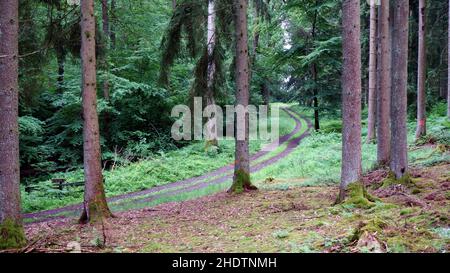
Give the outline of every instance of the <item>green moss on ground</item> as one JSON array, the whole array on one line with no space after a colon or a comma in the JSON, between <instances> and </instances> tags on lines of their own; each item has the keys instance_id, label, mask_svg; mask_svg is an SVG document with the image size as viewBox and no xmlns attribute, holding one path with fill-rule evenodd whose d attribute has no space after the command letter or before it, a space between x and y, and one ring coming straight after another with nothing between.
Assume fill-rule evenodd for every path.
<instances>
[{"instance_id":1,"label":"green moss on ground","mask_svg":"<svg viewBox=\"0 0 450 273\"><path fill-rule=\"evenodd\" d=\"M388 225L386 222L377 217L375 217L366 222L360 222L359 226L355 229L349 240L351 242L358 240L362 235L365 232L381 234L383 231Z\"/></svg>"},{"instance_id":2,"label":"green moss on ground","mask_svg":"<svg viewBox=\"0 0 450 273\"><path fill-rule=\"evenodd\" d=\"M386 179L383 180L381 186L383 188L385 188L396 185L403 185L409 188L415 188L417 187L412 178L410 174L405 174L402 178L398 179L397 179L395 174L393 172L389 172L389 173Z\"/></svg>"},{"instance_id":3,"label":"green moss on ground","mask_svg":"<svg viewBox=\"0 0 450 273\"><path fill-rule=\"evenodd\" d=\"M345 193L346 199L340 204L353 206L357 208L367 209L375 206L375 202L379 201L381 200L369 194L364 186L361 182L355 182L348 185Z\"/></svg>"}]
</instances>

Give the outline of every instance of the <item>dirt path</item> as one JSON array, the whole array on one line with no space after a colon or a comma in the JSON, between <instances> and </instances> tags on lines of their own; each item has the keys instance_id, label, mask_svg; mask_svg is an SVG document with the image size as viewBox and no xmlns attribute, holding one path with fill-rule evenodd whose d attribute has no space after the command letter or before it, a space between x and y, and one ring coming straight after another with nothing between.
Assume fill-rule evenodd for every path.
<instances>
[{"instance_id":1,"label":"dirt path","mask_svg":"<svg viewBox=\"0 0 450 273\"><path fill-rule=\"evenodd\" d=\"M234 165L230 164L200 176L187 179L148 189L143 191L135 192L116 196L108 198L108 202L126 201L126 200L162 191L166 192L155 194L149 197L136 200L129 200L133 203L142 203L151 201L159 198L196 190L204 188L210 185L221 184L234 177L232 172ZM304 133L299 136L291 138L301 131L302 127L301 120L294 115L291 110L282 108L296 123L294 130L288 134L281 137L276 141L268 145L276 145L280 146L288 142L286 149L279 153L251 167L251 172L256 172L266 167L274 164L288 155L297 147L302 139L309 135L312 125L310 121L304 117L301 118L307 122L307 128ZM25 214L22 216L30 222L43 222L55 219L68 217L60 214L72 214L81 213L82 204L76 204L61 208ZM264 156L270 152L267 151L260 151L250 157L254 161Z\"/></svg>"}]
</instances>

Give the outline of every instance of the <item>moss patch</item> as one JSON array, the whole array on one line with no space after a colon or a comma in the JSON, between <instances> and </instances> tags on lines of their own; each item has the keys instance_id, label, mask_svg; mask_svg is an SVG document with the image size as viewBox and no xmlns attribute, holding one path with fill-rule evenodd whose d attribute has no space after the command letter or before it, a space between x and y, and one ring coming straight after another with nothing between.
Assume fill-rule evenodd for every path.
<instances>
[{"instance_id":1,"label":"moss patch","mask_svg":"<svg viewBox=\"0 0 450 273\"><path fill-rule=\"evenodd\" d=\"M26 241L24 231L22 225L16 223L14 220L8 218L0 224L0 249L12 249L19 248L25 245Z\"/></svg>"},{"instance_id":2,"label":"moss patch","mask_svg":"<svg viewBox=\"0 0 450 273\"><path fill-rule=\"evenodd\" d=\"M396 177L394 173L390 171L386 179L383 180L381 186L382 188L386 188L395 185L403 185L409 188L413 187L415 188L417 187L410 175L411 174L405 174L402 178L398 179Z\"/></svg>"},{"instance_id":3,"label":"moss patch","mask_svg":"<svg viewBox=\"0 0 450 273\"><path fill-rule=\"evenodd\" d=\"M252 184L250 180L250 174L247 172L241 169L240 169L236 172L235 176L234 181L230 189L229 190L230 193L240 194L246 190L256 190L257 188L253 185Z\"/></svg>"},{"instance_id":4,"label":"moss patch","mask_svg":"<svg viewBox=\"0 0 450 273\"><path fill-rule=\"evenodd\" d=\"M343 205L352 206L354 206L358 208L366 209L374 207L376 201L380 201L381 200L369 194L362 183L360 182L355 182L348 185L346 190L346 194L347 198L342 202Z\"/></svg>"}]
</instances>

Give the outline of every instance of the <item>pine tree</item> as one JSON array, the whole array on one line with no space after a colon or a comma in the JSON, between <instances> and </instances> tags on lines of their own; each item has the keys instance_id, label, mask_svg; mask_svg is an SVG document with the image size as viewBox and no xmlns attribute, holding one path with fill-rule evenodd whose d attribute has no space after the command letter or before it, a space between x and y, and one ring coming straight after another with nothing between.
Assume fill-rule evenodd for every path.
<instances>
[{"instance_id":1,"label":"pine tree","mask_svg":"<svg viewBox=\"0 0 450 273\"><path fill-rule=\"evenodd\" d=\"M409 15L409 0L395 0L393 14L392 61L392 87L391 128L392 132L391 143L391 161L390 166L391 170L395 175L397 179L403 178L407 173L408 168L407 149L407 94L408 64L408 37L409 27L408 23Z\"/></svg>"},{"instance_id":2,"label":"pine tree","mask_svg":"<svg viewBox=\"0 0 450 273\"><path fill-rule=\"evenodd\" d=\"M390 6L389 1L381 1L380 9L379 24L380 28L379 31L380 47L379 76L379 84L377 98L377 160L380 165L389 165L390 149L390 111L391 99L390 95L391 81L391 63L390 65L391 57L390 19Z\"/></svg>"},{"instance_id":3,"label":"pine tree","mask_svg":"<svg viewBox=\"0 0 450 273\"><path fill-rule=\"evenodd\" d=\"M236 104L247 108L249 104L249 61L248 38L247 11L247 0L234 0L234 10L235 14L234 23L235 27L236 59L235 71L236 89ZM250 177L250 166L249 143L249 114L246 110L244 124L244 139L240 140L238 136L239 132L236 133L235 149L235 168L234 172L233 183L229 191L235 193L240 193L246 190L253 190L257 188L251 184Z\"/></svg>"},{"instance_id":4,"label":"pine tree","mask_svg":"<svg viewBox=\"0 0 450 273\"><path fill-rule=\"evenodd\" d=\"M22 247L26 242L22 224L21 213L20 191L19 186L20 182L19 163L19 139L18 116L18 97L19 93L18 78L18 61L19 57L18 46L19 17L18 15L19 9L18 0L2 0L0 3L0 125L0 231L0 249Z\"/></svg>"},{"instance_id":5,"label":"pine tree","mask_svg":"<svg viewBox=\"0 0 450 273\"><path fill-rule=\"evenodd\" d=\"M370 24L369 47L369 72L368 105L368 124L367 143L372 142L375 138L376 104L376 76L377 46L377 41L376 37L377 27L377 21L376 17L377 11L376 0L370 0Z\"/></svg>"},{"instance_id":6,"label":"pine tree","mask_svg":"<svg viewBox=\"0 0 450 273\"><path fill-rule=\"evenodd\" d=\"M107 205L104 188L101 161L100 139L97 109L96 86L96 65L95 42L95 31L94 0L81 0L81 11L82 15L81 26L81 34L82 44L81 48L82 70L82 97L83 117L84 121L83 128L84 171L85 182L84 203L84 209L80 219L81 223L102 221L104 218L111 217L112 215Z\"/></svg>"},{"instance_id":7,"label":"pine tree","mask_svg":"<svg viewBox=\"0 0 450 273\"><path fill-rule=\"evenodd\" d=\"M342 23L343 27L343 62L342 85L342 111L343 119L342 142L342 168L339 201L343 201L346 196L346 191L350 183L359 183L361 178L362 171L361 154L361 59L360 36L360 0L344 0L343 3Z\"/></svg>"},{"instance_id":8,"label":"pine tree","mask_svg":"<svg viewBox=\"0 0 450 273\"><path fill-rule=\"evenodd\" d=\"M418 32L419 36L418 43L418 63L417 86L417 118L416 139L426 135L426 95L425 91L426 75L426 66L427 68L426 59L426 0L419 0L419 28Z\"/></svg>"}]
</instances>

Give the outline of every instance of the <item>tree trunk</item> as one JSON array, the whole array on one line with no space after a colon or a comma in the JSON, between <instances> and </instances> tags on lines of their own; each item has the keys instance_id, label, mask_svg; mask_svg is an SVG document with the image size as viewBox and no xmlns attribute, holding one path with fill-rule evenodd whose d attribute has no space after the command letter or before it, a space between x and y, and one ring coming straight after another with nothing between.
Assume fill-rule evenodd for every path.
<instances>
[{"instance_id":1,"label":"tree trunk","mask_svg":"<svg viewBox=\"0 0 450 273\"><path fill-rule=\"evenodd\" d=\"M64 90L64 83L65 65L66 53L64 47L61 45L56 45L56 55L58 66L57 88L57 93L62 94Z\"/></svg>"},{"instance_id":2,"label":"tree trunk","mask_svg":"<svg viewBox=\"0 0 450 273\"><path fill-rule=\"evenodd\" d=\"M319 109L318 98L317 79L317 67L315 63L313 63L312 66L311 71L312 69L312 77L315 85L316 85L313 90L313 102L314 112L315 130L318 131L320 130Z\"/></svg>"},{"instance_id":3,"label":"tree trunk","mask_svg":"<svg viewBox=\"0 0 450 273\"><path fill-rule=\"evenodd\" d=\"M81 23L82 43L81 48L82 70L82 97L83 117L84 121L83 128L84 171L85 182L84 203L84 210L80 219L81 223L102 221L105 218L112 216L106 202L101 165L101 157L100 142L96 95L96 65L95 42L95 31L94 0L81 0L81 15L82 13Z\"/></svg>"},{"instance_id":4,"label":"tree trunk","mask_svg":"<svg viewBox=\"0 0 450 273\"><path fill-rule=\"evenodd\" d=\"M395 173L397 179L401 178L407 174L408 163L407 158L407 105L408 49L408 36L409 28L408 24L409 10L409 0L394 0L393 25L393 40L392 44L393 48L392 63L392 92L391 127L392 133L391 148L391 162L390 166L393 173Z\"/></svg>"},{"instance_id":5,"label":"tree trunk","mask_svg":"<svg viewBox=\"0 0 450 273\"><path fill-rule=\"evenodd\" d=\"M418 61L417 90L417 118L416 139L426 135L426 96L425 92L426 70L426 5L425 0L419 0L419 12L418 51Z\"/></svg>"},{"instance_id":6,"label":"tree trunk","mask_svg":"<svg viewBox=\"0 0 450 273\"><path fill-rule=\"evenodd\" d=\"M20 183L18 112L18 94L19 90L18 81L18 27L19 23L18 12L18 0L2 0L0 3L0 125L0 231L0 249L13 248L17 248L22 246L26 243L21 216L21 206L19 185Z\"/></svg>"},{"instance_id":7,"label":"tree trunk","mask_svg":"<svg viewBox=\"0 0 450 273\"><path fill-rule=\"evenodd\" d=\"M248 40L247 17L247 0L234 0L234 10L235 14L234 18L235 28L236 56L236 66L235 64L236 73L235 77L236 81L236 104L247 108L249 103L249 61ZM257 188L251 184L250 177L249 137L249 114L246 110L244 121L245 125L244 139L240 140L238 136L240 132L236 132L235 153L235 167L234 171L233 184L228 192L240 193L246 190L252 190Z\"/></svg>"},{"instance_id":8,"label":"tree trunk","mask_svg":"<svg viewBox=\"0 0 450 273\"><path fill-rule=\"evenodd\" d=\"M375 138L376 106L376 76L377 48L377 43L376 36L377 30L376 7L375 0L371 0L370 5L370 26L369 49L369 76L368 99L368 130L366 143L372 142Z\"/></svg>"},{"instance_id":9,"label":"tree trunk","mask_svg":"<svg viewBox=\"0 0 450 273\"><path fill-rule=\"evenodd\" d=\"M115 22L113 17L113 22L110 26L110 37L111 49L115 49L116 45L116 39ZM115 16L116 0L111 0L111 13L114 18Z\"/></svg>"},{"instance_id":10,"label":"tree trunk","mask_svg":"<svg viewBox=\"0 0 450 273\"><path fill-rule=\"evenodd\" d=\"M263 101L264 105L269 105L270 103L270 90L266 83L264 82L262 85L262 89Z\"/></svg>"},{"instance_id":11,"label":"tree trunk","mask_svg":"<svg viewBox=\"0 0 450 273\"><path fill-rule=\"evenodd\" d=\"M342 98L343 129L342 133L343 137L342 158L342 169L339 200L342 201L345 197L345 192L349 184L359 182L362 174L361 157L361 59L360 36L360 0L344 0L343 3L342 23L343 27L343 51Z\"/></svg>"},{"instance_id":12,"label":"tree trunk","mask_svg":"<svg viewBox=\"0 0 450 273\"><path fill-rule=\"evenodd\" d=\"M377 157L379 165L388 165L390 158L390 98L391 76L390 72L391 68L390 62L391 58L390 56L391 52L390 31L390 15L389 1L382 1L380 8L380 43L379 82L380 85L378 89L377 100Z\"/></svg>"},{"instance_id":13,"label":"tree trunk","mask_svg":"<svg viewBox=\"0 0 450 273\"><path fill-rule=\"evenodd\" d=\"M314 83L313 96L314 117L315 119L315 130L318 131L320 130L319 111L318 106L319 108L318 101L318 91L319 93L317 86L317 76L318 72L317 71L317 67L316 63L312 63L311 68L312 78ZM316 9L314 16L312 27L311 36L313 44L314 43L316 35L316 26L318 14L318 12ZM316 0L315 3L316 8L318 4L318 1Z\"/></svg>"},{"instance_id":14,"label":"tree trunk","mask_svg":"<svg viewBox=\"0 0 450 273\"><path fill-rule=\"evenodd\" d=\"M448 69L447 86L448 84L447 93L447 116L450 120L450 20L449 18L448 27L448 51L447 49L448 55ZM450 0L449 1L449 10L448 15L450 19Z\"/></svg>"},{"instance_id":15,"label":"tree trunk","mask_svg":"<svg viewBox=\"0 0 450 273\"><path fill-rule=\"evenodd\" d=\"M172 0L172 7L174 11L176 8L176 4L177 6L176 0Z\"/></svg>"},{"instance_id":16,"label":"tree trunk","mask_svg":"<svg viewBox=\"0 0 450 273\"><path fill-rule=\"evenodd\" d=\"M102 0L102 23L103 32L105 35L105 36L109 38L110 33L109 28L109 22L108 5L108 0Z\"/></svg>"},{"instance_id":17,"label":"tree trunk","mask_svg":"<svg viewBox=\"0 0 450 273\"><path fill-rule=\"evenodd\" d=\"M208 58L207 75L207 81L206 102L207 106L215 105L214 90L215 73L216 71L215 60L214 56L215 52L216 40L216 21L215 0L208 0L207 39L207 52ZM207 145L218 146L217 125L217 121L213 121L217 116L213 116L208 119L208 124L211 124L207 128Z\"/></svg>"}]
</instances>

